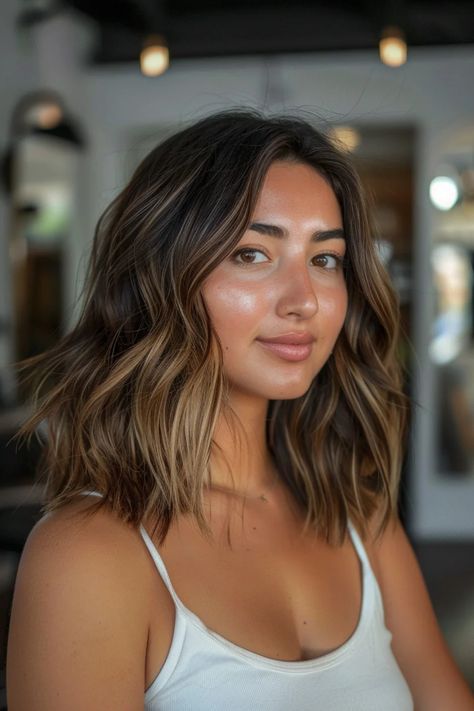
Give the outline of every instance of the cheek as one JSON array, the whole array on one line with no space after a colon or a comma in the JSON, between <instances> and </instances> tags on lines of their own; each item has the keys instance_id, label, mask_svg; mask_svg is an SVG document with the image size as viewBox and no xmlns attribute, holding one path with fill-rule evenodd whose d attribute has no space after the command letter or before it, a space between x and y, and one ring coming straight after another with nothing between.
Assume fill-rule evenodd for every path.
<instances>
[{"instance_id":1,"label":"cheek","mask_svg":"<svg viewBox=\"0 0 474 711\"><path fill-rule=\"evenodd\" d=\"M219 282L209 283L203 289L202 294L214 328L221 340L228 342L236 339L237 334L250 331L250 336L258 327L261 316L265 311L264 295L257 289L253 289L248 286L233 284L227 280L223 284L220 279Z\"/></svg>"},{"instance_id":2,"label":"cheek","mask_svg":"<svg viewBox=\"0 0 474 711\"><path fill-rule=\"evenodd\" d=\"M348 298L347 290L344 288L330 295L324 300L320 299L319 304L319 309L320 323L328 344L332 349L343 327L347 312Z\"/></svg>"},{"instance_id":3,"label":"cheek","mask_svg":"<svg viewBox=\"0 0 474 711\"><path fill-rule=\"evenodd\" d=\"M320 313L324 314L325 318L330 322L334 323L334 327L340 327L344 320L347 312L348 296L347 289L345 284L339 288L320 296L319 303L319 307Z\"/></svg>"}]
</instances>

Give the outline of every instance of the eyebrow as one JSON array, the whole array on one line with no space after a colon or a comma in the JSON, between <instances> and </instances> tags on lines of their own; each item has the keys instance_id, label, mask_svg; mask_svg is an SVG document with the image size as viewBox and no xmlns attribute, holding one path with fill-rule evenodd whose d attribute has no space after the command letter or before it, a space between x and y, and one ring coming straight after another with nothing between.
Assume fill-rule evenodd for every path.
<instances>
[{"instance_id":1,"label":"eyebrow","mask_svg":"<svg viewBox=\"0 0 474 711\"><path fill-rule=\"evenodd\" d=\"M280 239L287 239L289 235L286 229L276 225L257 222L254 222L249 225L248 229L263 234ZM319 242L332 239L341 239L345 241L344 231L341 227L329 230L318 230L313 233L310 239L315 242Z\"/></svg>"}]
</instances>

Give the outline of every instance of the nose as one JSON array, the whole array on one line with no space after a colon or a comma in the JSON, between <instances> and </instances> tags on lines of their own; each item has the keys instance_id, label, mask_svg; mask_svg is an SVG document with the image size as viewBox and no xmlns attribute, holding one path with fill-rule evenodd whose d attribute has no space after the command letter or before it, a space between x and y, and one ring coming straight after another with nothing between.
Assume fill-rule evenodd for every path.
<instances>
[{"instance_id":1,"label":"nose","mask_svg":"<svg viewBox=\"0 0 474 711\"><path fill-rule=\"evenodd\" d=\"M318 310L318 301L315 289L316 285L310 276L307 269L299 265L280 274L281 283L282 287L281 292L281 296L278 302L278 315L284 317L293 314L303 318L311 318Z\"/></svg>"}]
</instances>

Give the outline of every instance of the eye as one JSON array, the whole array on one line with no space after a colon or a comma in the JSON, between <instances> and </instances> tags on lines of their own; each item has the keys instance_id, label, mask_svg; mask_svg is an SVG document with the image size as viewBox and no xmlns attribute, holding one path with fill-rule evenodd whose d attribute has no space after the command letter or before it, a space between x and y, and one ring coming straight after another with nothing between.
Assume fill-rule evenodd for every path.
<instances>
[{"instance_id":1,"label":"eye","mask_svg":"<svg viewBox=\"0 0 474 711\"><path fill-rule=\"evenodd\" d=\"M320 254L313 258L320 261L319 267L320 266L330 271L339 269L343 265L344 257L338 254L334 253L326 253L324 254Z\"/></svg>"},{"instance_id":2,"label":"eye","mask_svg":"<svg viewBox=\"0 0 474 711\"><path fill-rule=\"evenodd\" d=\"M237 250L230 258L238 264L242 265L249 264L249 265L258 263L260 262L256 262L251 258L256 254L261 254L266 257L263 251L252 248L245 248ZM244 257L243 261L237 259L243 255ZM245 258L249 254L250 259Z\"/></svg>"}]
</instances>

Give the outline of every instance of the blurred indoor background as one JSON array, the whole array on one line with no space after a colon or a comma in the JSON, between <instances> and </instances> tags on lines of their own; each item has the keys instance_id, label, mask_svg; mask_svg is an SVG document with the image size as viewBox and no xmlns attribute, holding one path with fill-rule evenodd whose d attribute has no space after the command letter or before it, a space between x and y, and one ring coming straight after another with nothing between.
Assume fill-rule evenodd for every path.
<instances>
[{"instance_id":1,"label":"blurred indoor background","mask_svg":"<svg viewBox=\"0 0 474 711\"><path fill-rule=\"evenodd\" d=\"M80 303L79 294L96 221L104 207L117 194L142 156L167 134L211 112L235 105L256 107L268 112L293 112L334 133L352 155L374 203L378 245L400 297L404 330L398 349L407 369L406 390L413 399L409 446L403 472L400 513L418 556L443 633L462 671L474 689L474 37L473 4L460 0L447 3L362 0L319 3L314 0L109 0L2 0L0 7L0 683L0 711L4 708L5 647L14 578L25 539L40 514L42 484L34 478L39 445L19 449L10 440L26 414L28 393L18 383L10 363L44 350L74 323Z\"/></svg>"}]
</instances>

